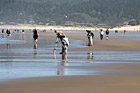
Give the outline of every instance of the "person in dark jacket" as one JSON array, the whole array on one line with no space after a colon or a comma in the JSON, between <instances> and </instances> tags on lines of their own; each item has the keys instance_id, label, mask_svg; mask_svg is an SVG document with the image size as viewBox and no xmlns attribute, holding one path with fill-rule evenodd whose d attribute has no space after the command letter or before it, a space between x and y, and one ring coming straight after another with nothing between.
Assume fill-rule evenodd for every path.
<instances>
[{"instance_id":1,"label":"person in dark jacket","mask_svg":"<svg viewBox=\"0 0 140 93\"><path fill-rule=\"evenodd\" d=\"M107 28L106 33L106 40L108 40L109 36L109 30Z\"/></svg>"},{"instance_id":2,"label":"person in dark jacket","mask_svg":"<svg viewBox=\"0 0 140 93\"><path fill-rule=\"evenodd\" d=\"M35 28L33 31L34 44L35 48L37 48L37 42L39 35L37 30Z\"/></svg>"},{"instance_id":3,"label":"person in dark jacket","mask_svg":"<svg viewBox=\"0 0 140 93\"><path fill-rule=\"evenodd\" d=\"M94 33L89 30L86 30L88 39L88 46L92 46L93 44Z\"/></svg>"}]
</instances>

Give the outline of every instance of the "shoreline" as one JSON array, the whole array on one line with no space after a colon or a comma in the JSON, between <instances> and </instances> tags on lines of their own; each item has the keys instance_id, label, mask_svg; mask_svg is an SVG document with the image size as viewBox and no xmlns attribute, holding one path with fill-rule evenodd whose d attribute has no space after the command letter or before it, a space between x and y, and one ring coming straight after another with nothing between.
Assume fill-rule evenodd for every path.
<instances>
[{"instance_id":1,"label":"shoreline","mask_svg":"<svg viewBox=\"0 0 140 93\"><path fill-rule=\"evenodd\" d=\"M2 25L1 24L0 29L33 29L37 28L35 29L46 30L78 30L76 31L81 30L89 30L100 31L100 29L103 29L104 32L107 28L103 28L91 27L81 27L67 26L52 26L38 25L32 25L28 24L24 25L25 24L20 24L18 25ZM117 30L120 31L120 32L125 30L128 31L140 31L140 25L136 26L130 26L126 25L128 26L116 27L108 30L113 31Z\"/></svg>"}]
</instances>

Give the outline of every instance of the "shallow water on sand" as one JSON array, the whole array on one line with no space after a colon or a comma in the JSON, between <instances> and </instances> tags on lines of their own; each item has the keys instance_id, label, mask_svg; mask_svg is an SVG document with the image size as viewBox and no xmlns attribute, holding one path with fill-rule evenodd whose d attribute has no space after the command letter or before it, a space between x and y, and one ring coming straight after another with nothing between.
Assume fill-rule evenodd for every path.
<instances>
[{"instance_id":1,"label":"shallow water on sand","mask_svg":"<svg viewBox=\"0 0 140 93\"><path fill-rule=\"evenodd\" d=\"M90 66L95 67L99 66L103 66L105 64L114 64L112 65L119 64L140 64L140 52L131 52L127 51L125 52L117 51L119 52L113 51L109 51L111 52L105 51L79 51L81 52L75 51L68 51L68 55L60 55L59 53L61 50L61 46L59 43L56 48L58 50L54 51L54 45L55 39L51 39L39 38L38 43L38 47L36 50L34 47L33 41L31 33L16 33L18 34L13 34L11 35L9 41L6 37L6 35L0 37L0 81L19 78L40 77L49 76L53 76L80 75L103 75L103 70L102 72L98 69L99 70L94 70L86 69ZM80 44L85 41L79 40L74 40L70 39L70 47L68 48L83 47L87 47L85 46L81 46Z\"/></svg>"}]
</instances>

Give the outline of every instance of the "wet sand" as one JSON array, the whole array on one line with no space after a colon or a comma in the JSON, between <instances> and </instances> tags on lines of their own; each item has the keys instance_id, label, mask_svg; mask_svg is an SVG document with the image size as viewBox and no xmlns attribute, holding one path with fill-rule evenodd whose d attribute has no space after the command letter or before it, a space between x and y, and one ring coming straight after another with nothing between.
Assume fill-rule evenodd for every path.
<instances>
[{"instance_id":1,"label":"wet sand","mask_svg":"<svg viewBox=\"0 0 140 93\"><path fill-rule=\"evenodd\" d=\"M119 36L111 36L108 41L104 39L104 40L100 41L98 36L95 37L94 46L88 47L85 42L86 42L85 38L87 37L82 34L79 36L77 36L78 34L76 36L70 35L68 35L69 38L73 40L82 40L78 43L82 46L86 46L84 47L77 47L79 48L71 47L69 50L70 54L74 56L79 56L75 54L71 54L75 51L76 51L80 54L81 52L81 59L84 61L84 58L82 59L82 55L86 52L93 52L95 53L94 60L91 60L91 63L82 63L82 66L74 65L76 64L68 66L69 69L80 69L89 70L92 72L86 72L90 74L88 75L81 75L65 76L45 77L17 79L0 82L0 92L3 93L33 93L69 93L73 92L74 93L94 93L92 92L99 93L139 93L140 91L139 86L140 88L140 62L139 51L140 43L139 41L135 41L131 40L135 37L123 36L125 35ZM115 51L121 56L125 55L124 61L123 58L115 59L110 57L107 59L102 59L103 56L106 56L104 55L100 55L104 53L110 55L110 56L115 55L111 52ZM56 36L54 35L41 35L40 33L40 37L54 38ZM95 74L91 71L96 71L100 73ZM110 51L110 53L106 53L106 51ZM134 56L132 58L131 52ZM128 54L126 53L130 53L130 57ZM139 53L136 56L135 53ZM101 58L99 57L97 56L101 56Z\"/></svg>"},{"instance_id":2,"label":"wet sand","mask_svg":"<svg viewBox=\"0 0 140 93\"><path fill-rule=\"evenodd\" d=\"M78 36L80 32L78 33L74 33L74 35L72 35L66 36L70 39L83 40L83 43L80 44L87 47L82 48L70 49L70 51L140 51L139 46L140 48L140 44L139 41L132 41L134 38L139 40L140 38L140 37L133 37L135 36L131 37L125 36L122 32L122 35L120 36L111 36L110 35L109 40L105 40L106 37L104 35L104 40L100 40L99 37L98 33L96 32L97 35L94 38L94 42L93 40L94 45L89 47L87 46L87 41L86 32L85 34L83 30L82 34L83 33L82 35ZM41 35L41 37L46 38L55 38L55 35ZM68 34L71 32L66 32L66 34ZM128 33L132 33L134 32L130 32ZM83 35L84 34L86 35ZM127 40L124 40L125 39Z\"/></svg>"},{"instance_id":3,"label":"wet sand","mask_svg":"<svg viewBox=\"0 0 140 93\"><path fill-rule=\"evenodd\" d=\"M91 93L95 92L96 93L139 93L140 91L139 89L140 85L140 78L135 76L128 76L130 77L122 76L79 76L80 77L76 76L72 77L53 77L41 78L37 78L27 79L17 80L10 82L2 84L0 84L0 89L1 93L38 93L72 93L70 92L77 93L87 93L85 92Z\"/></svg>"},{"instance_id":4,"label":"wet sand","mask_svg":"<svg viewBox=\"0 0 140 93\"><path fill-rule=\"evenodd\" d=\"M71 49L74 51L140 51L139 46L140 48L140 43L136 42L122 42L124 41L120 42L108 41L99 41L101 42L95 41L94 44L95 42L94 46L89 47L85 48ZM84 43L83 45L85 45Z\"/></svg>"}]
</instances>

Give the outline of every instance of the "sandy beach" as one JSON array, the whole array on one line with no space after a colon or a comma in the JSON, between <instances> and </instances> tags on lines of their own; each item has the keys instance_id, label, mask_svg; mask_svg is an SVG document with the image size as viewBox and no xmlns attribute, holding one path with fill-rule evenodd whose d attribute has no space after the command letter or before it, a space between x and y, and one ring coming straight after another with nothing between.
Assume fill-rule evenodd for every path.
<instances>
[{"instance_id":1,"label":"sandy beach","mask_svg":"<svg viewBox=\"0 0 140 93\"><path fill-rule=\"evenodd\" d=\"M109 39L111 40L105 40L106 37L104 35L104 40L100 40L99 38L98 31L96 31L96 34L98 35L95 35L94 40L94 46L81 48L71 49L69 50L74 51L140 51L139 46L140 48L140 43L139 43L135 41L131 41L131 39L139 39L139 37L129 37L122 34L122 36L110 36ZM66 36L70 39L83 40L85 40L85 42L83 43L81 43L81 45L86 46L87 44L87 40L86 33L85 33L83 29L82 33L86 34L84 35L82 35L78 36L78 34L81 32L77 33L74 33L74 35ZM41 37L46 38L54 38L57 36L53 35L49 35L45 34L47 35L41 35ZM65 32L65 34L68 34L73 32ZM128 39L127 41L123 41L123 39ZM132 33L134 32L130 32L128 33ZM117 41L114 41L115 40Z\"/></svg>"},{"instance_id":2,"label":"sandy beach","mask_svg":"<svg viewBox=\"0 0 140 93\"><path fill-rule=\"evenodd\" d=\"M12 82L5 83L0 85L0 89L2 93L23 93L60 93L72 93L70 92L77 93L86 93L84 92L93 93L93 92L100 93L133 93L131 92L137 93L140 91L139 88L140 84L139 82L140 80L138 76L127 76L129 77L123 76L79 76L75 76L73 77L55 77L39 78L25 79L12 81Z\"/></svg>"},{"instance_id":3,"label":"sandy beach","mask_svg":"<svg viewBox=\"0 0 140 93\"><path fill-rule=\"evenodd\" d=\"M54 76L45 76L41 77L25 78L14 79L0 82L0 93L87 93L139 93L140 91L139 86L140 88L140 56L139 58L140 52L140 41L139 32L135 32L137 36L133 35L134 32L129 32L124 35L125 34L118 33L121 35L114 34L114 32L110 35L109 40L105 40L104 36L104 40L100 40L99 37L98 32L95 32L94 43L94 45L90 47L86 46L87 39L86 34L86 33L82 31L76 32L63 31L73 43L79 39L78 44L83 47L77 47L73 45L69 48L69 66L58 66L62 69L75 69L85 71L87 70L92 72L87 72L87 75L72 75L64 76L66 75ZM76 53L81 54L81 58L77 58L80 62L84 62L84 53L93 52L94 54L94 59L90 60L92 61L91 64L88 58L88 63L79 63L78 65L74 64L72 59L77 56ZM40 32L40 38L49 39L53 39L56 37L54 33L50 32L46 33ZM40 45L40 50L45 47ZM45 44L43 43L45 42L40 40L41 44ZM100 72L96 74L95 74L94 71ZM104 55L107 59L103 59ZM115 57L115 54L119 54L117 55ZM42 52L39 54L43 54ZM35 60L34 57L33 60Z\"/></svg>"}]
</instances>

